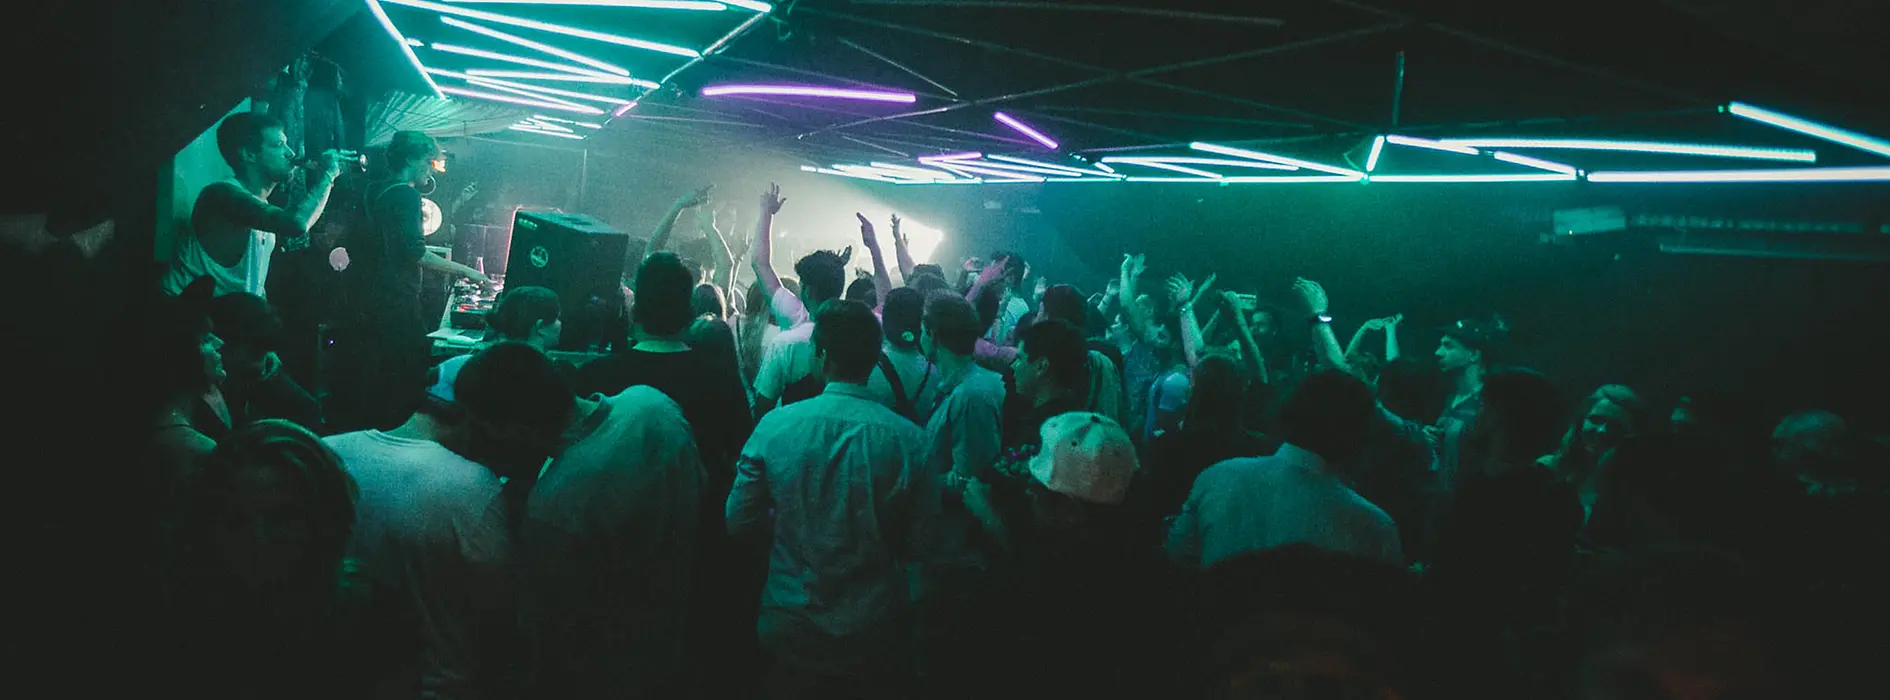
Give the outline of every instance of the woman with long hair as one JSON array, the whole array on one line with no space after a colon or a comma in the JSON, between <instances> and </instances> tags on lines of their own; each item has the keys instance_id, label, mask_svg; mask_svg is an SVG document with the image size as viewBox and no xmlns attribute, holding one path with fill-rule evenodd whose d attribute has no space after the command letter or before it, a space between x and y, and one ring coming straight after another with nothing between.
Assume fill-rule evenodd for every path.
<instances>
[{"instance_id":1,"label":"woman with long hair","mask_svg":"<svg viewBox=\"0 0 1890 700\"><path fill-rule=\"evenodd\" d=\"M1629 387L1617 384L1602 385L1585 398L1575 420L1567 430L1557 451L1540 459L1539 463L1552 469L1565 482L1575 487L1580 496L1585 514L1592 512L1596 497L1602 488L1599 465L1605 455L1630 437L1648 431L1653 419L1648 403Z\"/></svg>"}]
</instances>

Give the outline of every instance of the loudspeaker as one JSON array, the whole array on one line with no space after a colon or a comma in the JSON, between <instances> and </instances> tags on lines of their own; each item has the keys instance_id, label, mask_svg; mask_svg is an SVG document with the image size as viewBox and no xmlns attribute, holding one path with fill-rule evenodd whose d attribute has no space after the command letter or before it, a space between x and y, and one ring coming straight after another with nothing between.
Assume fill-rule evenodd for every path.
<instances>
[{"instance_id":1,"label":"loudspeaker","mask_svg":"<svg viewBox=\"0 0 1890 700\"><path fill-rule=\"evenodd\" d=\"M623 301L620 286L630 237L587 215L548 211L520 211L515 214L506 266L505 286L508 290L528 286L548 287L559 296L563 326L559 350L582 352L609 343L622 327Z\"/></svg>"}]
</instances>

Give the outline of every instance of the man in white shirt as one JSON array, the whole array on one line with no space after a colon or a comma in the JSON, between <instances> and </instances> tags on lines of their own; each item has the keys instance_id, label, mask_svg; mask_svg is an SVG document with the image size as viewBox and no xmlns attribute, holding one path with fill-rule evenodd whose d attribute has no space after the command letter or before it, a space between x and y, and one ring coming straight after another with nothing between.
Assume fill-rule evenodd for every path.
<instances>
[{"instance_id":1,"label":"man in white shirt","mask_svg":"<svg viewBox=\"0 0 1890 700\"><path fill-rule=\"evenodd\" d=\"M162 281L167 293L177 294L195 278L207 276L215 280L215 295L243 292L266 297L265 285L271 257L278 247L292 251L308 245L308 230L320 218L345 154L331 149L323 154L301 201L288 211L269 204L267 198L294 173L294 155L280 121L260 112L244 112L226 117L217 127L217 145L222 156L235 172L232 178L209 185L199 193L192 212L191 231L180 238L171 264Z\"/></svg>"},{"instance_id":2,"label":"man in white shirt","mask_svg":"<svg viewBox=\"0 0 1890 700\"><path fill-rule=\"evenodd\" d=\"M550 361L536 349L520 343L503 343L479 352L452 378L454 402L448 404L435 391L426 406L394 431L365 430L326 438L358 486L357 518L349 552L367 578L398 597L418 622L419 656L394 662L401 677L373 679L379 684L417 688L424 698L476 698L496 693L492 655L514 628L511 577L512 520L526 491L572 418L575 401Z\"/></svg>"},{"instance_id":3,"label":"man in white shirt","mask_svg":"<svg viewBox=\"0 0 1890 700\"><path fill-rule=\"evenodd\" d=\"M1340 470L1362 456L1378 407L1368 386L1353 376L1329 370L1306 379L1287 400L1279 416L1285 443L1274 456L1228 460L1208 468L1195 480L1190 496L1168 532L1168 553L1182 565L1207 569L1228 558L1290 544L1305 544L1403 566L1404 560L1396 524L1380 509L1345 485Z\"/></svg>"},{"instance_id":4,"label":"man in white shirt","mask_svg":"<svg viewBox=\"0 0 1890 700\"><path fill-rule=\"evenodd\" d=\"M806 397L795 394L814 392L809 378L815 373L816 364L812 342L813 328L811 324L800 323L782 331L764 343L761 362L754 385L757 413L764 413L779 404ZM801 312L816 310L829 301L839 299L844 291L846 270L844 261L837 254L827 251L815 251L796 262L795 271L800 280L799 305ZM771 228L773 218L785 201L780 195L778 186L771 186L770 190L762 195L753 262L758 281L772 297L777 297L784 291L771 263ZM792 312L795 304L781 303L778 310Z\"/></svg>"},{"instance_id":5,"label":"man in white shirt","mask_svg":"<svg viewBox=\"0 0 1890 700\"><path fill-rule=\"evenodd\" d=\"M812 341L825 388L818 396L783 407L763 417L741 454L735 484L725 507L729 532L737 538L759 536L772 540L757 629L760 643L777 661L769 683L773 695L819 697L895 694L909 682L910 594L906 568L920 557L926 524L939 509L939 479L926 465L926 442L921 428L871 398L865 385L880 352L881 332L870 310L860 303L841 300L827 304L816 316Z\"/></svg>"}]
</instances>

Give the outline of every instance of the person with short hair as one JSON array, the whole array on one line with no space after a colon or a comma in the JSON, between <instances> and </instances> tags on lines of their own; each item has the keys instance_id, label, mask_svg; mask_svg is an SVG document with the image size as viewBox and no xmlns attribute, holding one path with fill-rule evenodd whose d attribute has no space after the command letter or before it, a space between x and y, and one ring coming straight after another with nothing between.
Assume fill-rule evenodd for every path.
<instances>
[{"instance_id":1,"label":"person with short hair","mask_svg":"<svg viewBox=\"0 0 1890 700\"><path fill-rule=\"evenodd\" d=\"M282 321L268 301L257 295L241 292L218 296L210 302L210 316L217 334L224 342L222 352L228 374L221 387L233 424L237 425L268 418L288 420L319 435L326 430L320 403L284 371L276 355L278 340L282 333Z\"/></svg>"},{"instance_id":2,"label":"person with short hair","mask_svg":"<svg viewBox=\"0 0 1890 700\"><path fill-rule=\"evenodd\" d=\"M867 387L880 397L882 403L920 424L928 420L939 400L942 375L922 346L923 322L926 300L918 291L904 287L888 290L880 314L885 340L881 359Z\"/></svg>"},{"instance_id":3,"label":"person with short hair","mask_svg":"<svg viewBox=\"0 0 1890 700\"><path fill-rule=\"evenodd\" d=\"M513 621L511 551L515 518L523 512L524 497L571 424L579 405L551 362L536 347L507 341L479 351L455 376L442 378L451 388L451 401L432 391L423 406L395 431L366 430L325 438L359 486L357 521L350 549L370 581L398 592L417 613L421 648L413 657L401 660L400 676L376 680L416 689L432 698L477 697L497 690L499 668L492 663Z\"/></svg>"},{"instance_id":4,"label":"person with short hair","mask_svg":"<svg viewBox=\"0 0 1890 700\"><path fill-rule=\"evenodd\" d=\"M1031 323L1020 331L1016 358L1011 367L1015 387L1005 411L1006 424L1003 443L1007 449L1035 446L1042 423L1055 415L1084 409L1089 377L1089 359L1087 345L1079 330L1060 319Z\"/></svg>"},{"instance_id":5,"label":"person with short hair","mask_svg":"<svg viewBox=\"0 0 1890 700\"><path fill-rule=\"evenodd\" d=\"M1239 554L1299 543L1399 564L1405 562L1396 526L1384 512L1345 485L1344 470L1364 454L1365 436L1379 412L1369 387L1352 375L1330 369L1307 378L1288 398L1280 411L1283 444L1273 456L1227 460L1202 471L1170 530L1166 547L1172 557L1186 566L1205 568Z\"/></svg>"},{"instance_id":6,"label":"person with short hair","mask_svg":"<svg viewBox=\"0 0 1890 700\"><path fill-rule=\"evenodd\" d=\"M267 201L276 188L294 175L296 157L280 121L261 112L242 112L225 117L216 127L217 150L234 172L231 178L208 185L196 197L188 233L181 237L162 285L168 294L177 294L199 276L213 279L215 295L244 292L264 297L271 258L278 248L293 250L308 246L308 231L322 215L342 162L342 151L328 150L317 160L317 178L291 210L277 207Z\"/></svg>"},{"instance_id":7,"label":"person with short hair","mask_svg":"<svg viewBox=\"0 0 1890 700\"><path fill-rule=\"evenodd\" d=\"M825 387L820 395L765 414L741 454L735 486L726 504L727 528L736 537L760 537L770 541L768 572L757 629L762 647L776 658L769 685L781 697L830 697L843 693L896 694L909 684L909 611L911 603L906 567L922 558L926 524L939 509L939 480L927 465L925 436L920 427L879 403L865 387L880 353L881 331L869 308L843 299L826 304L817 315L811 340Z\"/></svg>"}]
</instances>

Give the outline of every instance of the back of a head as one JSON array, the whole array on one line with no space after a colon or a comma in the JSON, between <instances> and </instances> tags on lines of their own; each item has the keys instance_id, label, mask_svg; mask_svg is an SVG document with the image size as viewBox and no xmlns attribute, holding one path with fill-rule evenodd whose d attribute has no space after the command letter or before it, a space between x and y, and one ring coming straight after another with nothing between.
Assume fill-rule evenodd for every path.
<instances>
[{"instance_id":1,"label":"back of a head","mask_svg":"<svg viewBox=\"0 0 1890 700\"><path fill-rule=\"evenodd\" d=\"M882 333L878 320L864 304L846 300L834 300L823 305L816 316L812 339L816 356L824 358L823 367L832 381L864 382L871 375L881 353Z\"/></svg>"},{"instance_id":2,"label":"back of a head","mask_svg":"<svg viewBox=\"0 0 1890 700\"><path fill-rule=\"evenodd\" d=\"M136 333L146 350L134 356L139 360L126 365L142 375L128 378L134 386L152 385L163 397L184 393L202 393L216 380L208 374L203 347L206 335L213 331L208 314L213 281L205 277L193 282L181 295L159 297L139 318L141 327Z\"/></svg>"},{"instance_id":3,"label":"back of a head","mask_svg":"<svg viewBox=\"0 0 1890 700\"><path fill-rule=\"evenodd\" d=\"M1318 454L1329 462L1346 462L1362 453L1367 432L1379 416L1376 401L1369 386L1351 374L1327 369L1305 379L1288 397L1280 408L1278 420L1284 441Z\"/></svg>"},{"instance_id":4,"label":"back of a head","mask_svg":"<svg viewBox=\"0 0 1890 700\"><path fill-rule=\"evenodd\" d=\"M1242 417L1246 382L1237 364L1230 358L1220 355L1209 355L1201 360L1192 373L1191 389L1186 411L1187 425L1237 426Z\"/></svg>"},{"instance_id":5,"label":"back of a head","mask_svg":"<svg viewBox=\"0 0 1890 700\"><path fill-rule=\"evenodd\" d=\"M709 315L720 318L725 316L725 306L721 289L714 284L702 283L695 287L692 294L692 310L695 316L699 317Z\"/></svg>"},{"instance_id":6,"label":"back of a head","mask_svg":"<svg viewBox=\"0 0 1890 700\"><path fill-rule=\"evenodd\" d=\"M412 166L417 162L432 156L438 151L437 140L421 131L403 130L395 133L384 150L385 158L383 165L387 172L391 174Z\"/></svg>"},{"instance_id":7,"label":"back of a head","mask_svg":"<svg viewBox=\"0 0 1890 700\"><path fill-rule=\"evenodd\" d=\"M929 275L937 278L941 281L947 281L947 279L942 266L930 263L923 263L921 264L914 264L912 272L915 277Z\"/></svg>"},{"instance_id":8,"label":"back of a head","mask_svg":"<svg viewBox=\"0 0 1890 700\"><path fill-rule=\"evenodd\" d=\"M898 288L888 291L881 314L882 329L887 342L898 348L912 350L918 347L925 305L923 294L911 288Z\"/></svg>"},{"instance_id":9,"label":"back of a head","mask_svg":"<svg viewBox=\"0 0 1890 700\"><path fill-rule=\"evenodd\" d=\"M636 302L632 312L634 322L650 335L673 336L684 332L695 316L691 304L696 279L674 253L658 252L645 259L637 269L634 291Z\"/></svg>"},{"instance_id":10,"label":"back of a head","mask_svg":"<svg viewBox=\"0 0 1890 700\"><path fill-rule=\"evenodd\" d=\"M517 478L533 476L558 442L576 407L572 390L547 356L530 345L505 341L482 350L468 360L454 381L455 406L465 421L464 441L457 447L465 457L484 464L501 475Z\"/></svg>"},{"instance_id":11,"label":"back of a head","mask_svg":"<svg viewBox=\"0 0 1890 700\"><path fill-rule=\"evenodd\" d=\"M1041 304L1045 316L1066 322L1080 329L1086 328L1087 300L1075 286L1059 284L1049 287L1044 292Z\"/></svg>"},{"instance_id":12,"label":"back of a head","mask_svg":"<svg viewBox=\"0 0 1890 700\"><path fill-rule=\"evenodd\" d=\"M768 300L766 292L761 284L757 283L746 286L743 296L743 313L750 316L757 316L766 312L768 307Z\"/></svg>"},{"instance_id":13,"label":"back of a head","mask_svg":"<svg viewBox=\"0 0 1890 700\"><path fill-rule=\"evenodd\" d=\"M231 168L239 168L241 163L241 151L246 150L262 149L265 132L270 129L280 129L284 127L278 119L261 112L241 112L226 117L218 126L216 132L217 145L220 155Z\"/></svg>"},{"instance_id":14,"label":"back of a head","mask_svg":"<svg viewBox=\"0 0 1890 700\"><path fill-rule=\"evenodd\" d=\"M209 313L216 335L230 347L241 347L257 354L276 350L283 326L282 322L266 300L254 294L238 292L223 295L210 300Z\"/></svg>"},{"instance_id":15,"label":"back of a head","mask_svg":"<svg viewBox=\"0 0 1890 700\"><path fill-rule=\"evenodd\" d=\"M1567 418L1563 394L1550 379L1538 372L1523 368L1506 368L1489 373L1484 377L1482 392L1483 407L1472 430L1479 432L1499 431L1504 445L1510 452L1508 458L1529 460L1555 452L1563 437Z\"/></svg>"},{"instance_id":16,"label":"back of a head","mask_svg":"<svg viewBox=\"0 0 1890 700\"><path fill-rule=\"evenodd\" d=\"M686 333L685 342L693 349L718 359L731 371L739 371L733 330L726 322L718 319L697 319Z\"/></svg>"},{"instance_id":17,"label":"back of a head","mask_svg":"<svg viewBox=\"0 0 1890 700\"><path fill-rule=\"evenodd\" d=\"M846 287L844 298L848 300L863 303L871 307L878 305L878 296L877 289L872 279L868 278L857 278Z\"/></svg>"},{"instance_id":18,"label":"back of a head","mask_svg":"<svg viewBox=\"0 0 1890 700\"><path fill-rule=\"evenodd\" d=\"M957 295L942 291L932 295L925 304L924 317L925 332L929 334L936 345L955 355L970 356L975 352L977 339L983 334L982 326L976 312L968 301Z\"/></svg>"},{"instance_id":19,"label":"back of a head","mask_svg":"<svg viewBox=\"0 0 1890 700\"><path fill-rule=\"evenodd\" d=\"M936 292L949 291L950 287L949 282L941 275L921 273L916 270L906 285L928 297Z\"/></svg>"},{"instance_id":20,"label":"back of a head","mask_svg":"<svg viewBox=\"0 0 1890 700\"><path fill-rule=\"evenodd\" d=\"M1086 389L1089 378L1088 346L1080 330L1064 321L1046 318L1021 329L1018 334L1020 351L1033 360L1041 358L1049 360L1051 366L1050 373L1056 383L1067 389Z\"/></svg>"},{"instance_id":21,"label":"back of a head","mask_svg":"<svg viewBox=\"0 0 1890 700\"><path fill-rule=\"evenodd\" d=\"M821 250L809 254L798 261L794 268L801 285L800 295L811 309L823 303L841 298L846 284L846 269L844 260L833 252Z\"/></svg>"},{"instance_id":22,"label":"back of a head","mask_svg":"<svg viewBox=\"0 0 1890 700\"><path fill-rule=\"evenodd\" d=\"M1025 276L1028 272L1029 266L1026 260L1021 255L1011 251L999 251L992 256L993 263L1001 262L1006 264L1004 279L1011 289L1015 290L1019 289Z\"/></svg>"},{"instance_id":23,"label":"back of a head","mask_svg":"<svg viewBox=\"0 0 1890 700\"><path fill-rule=\"evenodd\" d=\"M272 472L266 481L302 522L277 524L305 525L308 538L295 574L307 583L334 582L354 526L357 489L338 456L313 433L292 423L279 420L262 420L239 427L223 437L209 457L195 486L190 520L191 538L214 536L214 531L238 524L233 532L243 545L267 546L241 538L254 528L254 523L230 523L231 518L243 519L260 517L242 504L248 497L246 485L257 483L248 476L249 470L263 469ZM212 542L196 543L208 547ZM225 554L244 554L242 550Z\"/></svg>"},{"instance_id":24,"label":"back of a head","mask_svg":"<svg viewBox=\"0 0 1890 700\"><path fill-rule=\"evenodd\" d=\"M506 290L500 297L486 319L487 327L498 335L498 339L521 341L529 339L539 323L555 322L561 318L561 305L556 292L544 287L526 286Z\"/></svg>"}]
</instances>

